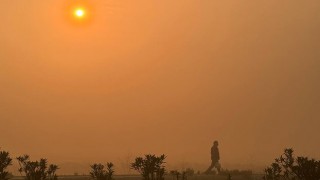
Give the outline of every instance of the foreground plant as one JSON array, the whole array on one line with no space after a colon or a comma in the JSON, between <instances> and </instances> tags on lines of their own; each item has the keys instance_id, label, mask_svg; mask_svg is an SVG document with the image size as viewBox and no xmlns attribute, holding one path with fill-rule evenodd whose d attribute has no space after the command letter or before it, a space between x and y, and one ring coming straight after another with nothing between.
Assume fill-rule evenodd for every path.
<instances>
[{"instance_id":1,"label":"foreground plant","mask_svg":"<svg viewBox=\"0 0 320 180\"><path fill-rule=\"evenodd\" d=\"M90 175L92 179L99 180L111 180L113 179L113 175L115 171L114 172L114 167L113 163L107 163L105 167L103 164L94 164L90 166L91 168L91 170ZM106 170L105 168L106 166Z\"/></svg>"},{"instance_id":2,"label":"foreground plant","mask_svg":"<svg viewBox=\"0 0 320 180\"><path fill-rule=\"evenodd\" d=\"M179 180L180 180L180 178L182 174L183 173L181 173L177 170L172 170L171 172L170 170L170 175L172 175L174 179ZM183 178L182 177L182 179L183 179Z\"/></svg>"},{"instance_id":3,"label":"foreground plant","mask_svg":"<svg viewBox=\"0 0 320 180\"><path fill-rule=\"evenodd\" d=\"M47 159L40 159L40 161L30 161L30 159L28 155L23 155L25 156L21 156L17 157L17 159L19 163L20 168L18 169L21 174L24 173L25 175L25 179L28 180L47 180L45 179L53 180L57 180L58 176L57 178L56 171L59 169L57 165L51 164L48 167L48 164Z\"/></svg>"},{"instance_id":4,"label":"foreground plant","mask_svg":"<svg viewBox=\"0 0 320 180\"><path fill-rule=\"evenodd\" d=\"M279 157L280 158L275 159L275 162L265 169L265 174L264 179L267 180L272 180L289 179L296 180L294 179L305 180L319 180L320 178L320 161L316 161L315 159L310 159L307 157L294 157L292 149L285 149L284 153Z\"/></svg>"},{"instance_id":5,"label":"foreground plant","mask_svg":"<svg viewBox=\"0 0 320 180\"><path fill-rule=\"evenodd\" d=\"M10 175L8 171L6 171L7 167L11 165L12 165L12 159L10 157L9 152L4 151L0 151L0 180L7 180L9 179L9 175Z\"/></svg>"},{"instance_id":6,"label":"foreground plant","mask_svg":"<svg viewBox=\"0 0 320 180\"><path fill-rule=\"evenodd\" d=\"M164 180L165 168L164 164L165 162L164 161L166 157L165 155L157 156L149 154L147 155L144 156L146 157L138 157L134 160L136 161L131 164L132 169L137 170L142 176L144 180Z\"/></svg>"}]
</instances>

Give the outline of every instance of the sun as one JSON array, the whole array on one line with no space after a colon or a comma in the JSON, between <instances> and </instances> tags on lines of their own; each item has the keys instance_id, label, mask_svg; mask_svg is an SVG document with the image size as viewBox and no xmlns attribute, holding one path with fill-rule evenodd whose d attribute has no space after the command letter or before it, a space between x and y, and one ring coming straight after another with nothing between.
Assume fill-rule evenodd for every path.
<instances>
[{"instance_id":1,"label":"sun","mask_svg":"<svg viewBox=\"0 0 320 180\"><path fill-rule=\"evenodd\" d=\"M74 11L74 15L79 18L83 18L85 15L86 14L84 9L82 8L78 8Z\"/></svg>"},{"instance_id":2,"label":"sun","mask_svg":"<svg viewBox=\"0 0 320 180\"><path fill-rule=\"evenodd\" d=\"M87 26L91 24L93 20L94 16L94 10L93 6L89 3L85 3L84 4L85 0L69 0L63 12L64 12L65 17L68 22L69 23L76 26ZM72 1L84 1L81 3L75 3Z\"/></svg>"}]
</instances>

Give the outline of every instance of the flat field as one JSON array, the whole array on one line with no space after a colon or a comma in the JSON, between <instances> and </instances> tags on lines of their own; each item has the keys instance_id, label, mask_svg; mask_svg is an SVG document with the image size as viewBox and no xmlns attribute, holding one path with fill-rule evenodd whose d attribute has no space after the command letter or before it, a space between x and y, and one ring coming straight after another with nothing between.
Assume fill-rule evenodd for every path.
<instances>
[{"instance_id":1,"label":"flat field","mask_svg":"<svg viewBox=\"0 0 320 180\"><path fill-rule=\"evenodd\" d=\"M186 179L189 180L227 180L228 178L227 176L217 175L193 175L195 176L190 176ZM78 175L80 176L59 176L58 180L90 180L92 179L88 176L84 176ZM143 179L139 176L133 175L127 175L129 176L123 175L116 175L115 177L114 175L114 180L141 180ZM239 176L232 176L231 179L234 180L260 180L262 179L262 175L252 175L251 177ZM174 178L171 176L167 176L166 175L165 180L176 180L176 178ZM23 180L23 177L15 177L11 179L14 180Z\"/></svg>"}]
</instances>

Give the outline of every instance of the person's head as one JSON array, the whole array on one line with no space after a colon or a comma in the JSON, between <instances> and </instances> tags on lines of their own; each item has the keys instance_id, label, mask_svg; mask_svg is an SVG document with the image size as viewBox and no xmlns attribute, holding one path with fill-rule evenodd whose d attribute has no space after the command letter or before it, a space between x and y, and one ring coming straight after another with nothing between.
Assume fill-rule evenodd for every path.
<instances>
[{"instance_id":1,"label":"person's head","mask_svg":"<svg viewBox=\"0 0 320 180\"><path fill-rule=\"evenodd\" d=\"M218 141L215 141L214 140L213 145L217 147L218 145Z\"/></svg>"}]
</instances>

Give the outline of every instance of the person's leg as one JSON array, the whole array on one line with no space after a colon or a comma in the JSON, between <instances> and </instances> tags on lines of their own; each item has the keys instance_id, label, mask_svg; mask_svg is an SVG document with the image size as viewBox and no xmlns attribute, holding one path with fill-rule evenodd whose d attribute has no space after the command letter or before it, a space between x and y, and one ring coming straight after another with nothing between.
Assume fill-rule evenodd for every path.
<instances>
[{"instance_id":1,"label":"person's leg","mask_svg":"<svg viewBox=\"0 0 320 180\"><path fill-rule=\"evenodd\" d=\"M220 173L221 167L219 166L217 166L217 169L219 175Z\"/></svg>"},{"instance_id":2,"label":"person's leg","mask_svg":"<svg viewBox=\"0 0 320 180\"><path fill-rule=\"evenodd\" d=\"M208 173L214 168L215 164L212 160L212 162L210 166L205 172L206 173Z\"/></svg>"},{"instance_id":3,"label":"person's leg","mask_svg":"<svg viewBox=\"0 0 320 180\"><path fill-rule=\"evenodd\" d=\"M217 162L215 162L214 166L215 166L218 172L219 175L221 168L220 162L219 164L218 160Z\"/></svg>"}]
</instances>

